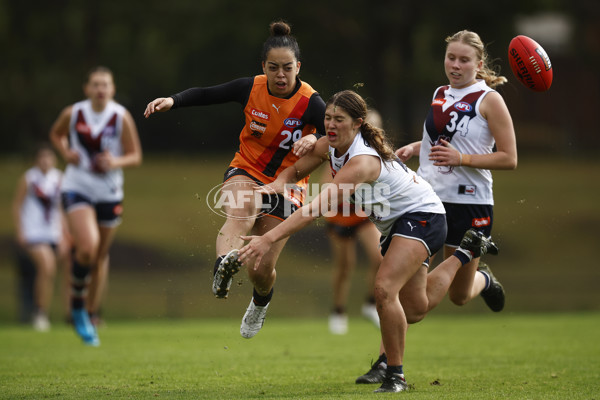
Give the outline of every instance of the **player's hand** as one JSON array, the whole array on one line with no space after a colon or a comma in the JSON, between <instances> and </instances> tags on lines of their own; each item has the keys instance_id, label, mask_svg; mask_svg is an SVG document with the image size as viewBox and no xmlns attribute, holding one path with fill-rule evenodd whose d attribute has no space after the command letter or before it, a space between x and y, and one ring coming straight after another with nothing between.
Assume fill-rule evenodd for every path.
<instances>
[{"instance_id":1,"label":"player's hand","mask_svg":"<svg viewBox=\"0 0 600 400\"><path fill-rule=\"evenodd\" d=\"M410 144L400 148L395 151L396 156L398 156L402 162L406 162L407 161L414 156L414 147Z\"/></svg>"},{"instance_id":2,"label":"player's hand","mask_svg":"<svg viewBox=\"0 0 600 400\"><path fill-rule=\"evenodd\" d=\"M174 103L173 97L162 97L154 100L149 103L148 104L144 112L145 119L147 118L152 114L156 112L163 112L167 111L171 109Z\"/></svg>"},{"instance_id":3,"label":"player's hand","mask_svg":"<svg viewBox=\"0 0 600 400\"><path fill-rule=\"evenodd\" d=\"M459 151L455 148L447 141L443 139L440 139L440 144L433 146L429 155L429 160L433 161L433 165L438 166L459 166L461 163L461 156Z\"/></svg>"},{"instance_id":4,"label":"player's hand","mask_svg":"<svg viewBox=\"0 0 600 400\"><path fill-rule=\"evenodd\" d=\"M294 144L292 150L293 154L297 156L297 157L301 157L311 151L314 147L317 141L316 136L311 134L303 137Z\"/></svg>"},{"instance_id":5,"label":"player's hand","mask_svg":"<svg viewBox=\"0 0 600 400\"><path fill-rule=\"evenodd\" d=\"M80 161L80 157L78 152L74 150L70 149L69 149L64 152L63 157L64 159L68 164L79 165Z\"/></svg>"},{"instance_id":6,"label":"player's hand","mask_svg":"<svg viewBox=\"0 0 600 400\"><path fill-rule=\"evenodd\" d=\"M255 192L259 194L271 195L276 194L284 194L285 190L285 184L277 179L276 180L268 184L262 186L258 185L254 188Z\"/></svg>"},{"instance_id":7,"label":"player's hand","mask_svg":"<svg viewBox=\"0 0 600 400\"><path fill-rule=\"evenodd\" d=\"M242 240L248 241L249 239L250 242L246 244L243 248L239 250L238 255L238 260L244 265L249 262L255 257L255 260L253 269L257 270L259 266L263 256L269 251L273 243L264 236L240 236Z\"/></svg>"},{"instance_id":8,"label":"player's hand","mask_svg":"<svg viewBox=\"0 0 600 400\"><path fill-rule=\"evenodd\" d=\"M107 151L103 151L105 152L100 153L95 156L93 161L95 169L101 172L106 172L114 168L115 162L114 157Z\"/></svg>"}]
</instances>

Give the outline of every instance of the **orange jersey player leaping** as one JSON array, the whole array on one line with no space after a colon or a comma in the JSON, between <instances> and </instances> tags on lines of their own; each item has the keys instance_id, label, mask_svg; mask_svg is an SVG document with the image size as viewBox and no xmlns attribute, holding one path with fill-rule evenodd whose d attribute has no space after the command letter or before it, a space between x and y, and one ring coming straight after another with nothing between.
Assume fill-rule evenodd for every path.
<instances>
[{"instance_id":1,"label":"orange jersey player leaping","mask_svg":"<svg viewBox=\"0 0 600 400\"><path fill-rule=\"evenodd\" d=\"M303 155L312 149L318 138L324 134L324 121L325 104L319 94L309 85L298 78L300 67L300 50L288 24L284 22L275 22L270 25L271 35L264 43L262 54L262 67L264 74L253 77L237 79L217 86L202 88L192 88L167 98L158 98L149 103L144 116L149 117L152 113L180 107L216 104L234 101L244 105L245 124L240 135L240 147L225 173L221 195L231 199L241 199L246 194L254 195L254 186L272 183L281 171L292 165ZM237 258L238 250L244 243L240 236L248 234L262 235L279 224L296 209L302 205L307 179L297 182L298 188L285 197L280 194L263 195L260 202L223 203L223 210L228 218L218 233L216 244L217 259L214 267L213 292L217 298L227 298L233 275L242 267ZM272 295L276 276L275 265L286 242L282 241L273 246L263 259L258 269L248 268L249 277L254 286L252 299L242 321L240 332L243 337L251 338L261 329Z\"/></svg>"}]
</instances>

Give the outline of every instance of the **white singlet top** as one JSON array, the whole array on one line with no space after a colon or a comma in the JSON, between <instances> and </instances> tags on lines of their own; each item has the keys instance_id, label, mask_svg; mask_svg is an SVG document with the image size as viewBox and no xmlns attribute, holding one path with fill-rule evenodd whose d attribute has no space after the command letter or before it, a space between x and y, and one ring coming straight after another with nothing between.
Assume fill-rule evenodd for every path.
<instances>
[{"instance_id":1,"label":"white singlet top","mask_svg":"<svg viewBox=\"0 0 600 400\"><path fill-rule=\"evenodd\" d=\"M60 210L60 188L62 175L61 171L55 168L51 169L44 174L38 167L33 167L26 171L25 176L27 191L20 212L20 220L22 233L27 243L45 243L58 244L61 238L62 230Z\"/></svg>"},{"instance_id":2,"label":"white singlet top","mask_svg":"<svg viewBox=\"0 0 600 400\"><path fill-rule=\"evenodd\" d=\"M62 192L73 191L84 195L94 202L102 202L121 201L123 197L123 174L122 169L115 169L104 173L97 170L94 164L95 157L102 152L107 151L114 156L121 156L123 151L121 139L122 133L123 116L126 108L111 100L102 112L98 113L92 109L91 101L89 99L74 104L71 116L69 135L70 146L79 153L80 159L79 166L69 164L66 169L62 188Z\"/></svg>"},{"instance_id":3,"label":"white singlet top","mask_svg":"<svg viewBox=\"0 0 600 400\"><path fill-rule=\"evenodd\" d=\"M430 185L399 160L389 161L383 161L377 152L367 144L359 131L347 152L339 157L335 157L335 148L329 147L330 164L333 176L353 157L361 155L371 155L379 158L381 166L380 174L376 181L359 185L351 199L357 207L361 207L369 216L383 236L387 236L395 220L404 214L411 212L421 212L445 214L444 208L440 200Z\"/></svg>"},{"instance_id":4,"label":"white singlet top","mask_svg":"<svg viewBox=\"0 0 600 400\"><path fill-rule=\"evenodd\" d=\"M453 166L449 167L435 166L429 156L432 146L436 145L442 139L450 142L453 147L464 154L487 154L492 153L495 142L488 126L487 120L483 118L479 110L481 102L488 93L493 91L482 79L467 88L457 89L448 86L439 87L434 93L432 104L424 125L423 138L421 144L419 166L417 173L430 183L441 200L449 203L493 205L493 181L491 171L486 169Z\"/></svg>"}]
</instances>

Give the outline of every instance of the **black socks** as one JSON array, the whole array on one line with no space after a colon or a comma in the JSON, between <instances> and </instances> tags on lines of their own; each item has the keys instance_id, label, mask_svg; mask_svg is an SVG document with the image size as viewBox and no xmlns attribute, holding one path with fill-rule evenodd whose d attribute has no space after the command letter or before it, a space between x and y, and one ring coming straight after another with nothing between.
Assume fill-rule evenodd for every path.
<instances>
[{"instance_id":1,"label":"black socks","mask_svg":"<svg viewBox=\"0 0 600 400\"><path fill-rule=\"evenodd\" d=\"M256 290L257 289L253 289L253 300L255 304L255 305L263 307L267 305L270 301L273 295L273 287L270 292L265 296L260 295Z\"/></svg>"},{"instance_id":2,"label":"black socks","mask_svg":"<svg viewBox=\"0 0 600 400\"><path fill-rule=\"evenodd\" d=\"M403 375L403 367L402 365L396 366L387 365L387 374L390 375L392 374Z\"/></svg>"},{"instance_id":3,"label":"black socks","mask_svg":"<svg viewBox=\"0 0 600 400\"><path fill-rule=\"evenodd\" d=\"M80 309L84 308L85 301L85 297L87 293L87 286L89 282L90 278L89 276L90 272L90 268L87 266L83 266L76 261L73 261L72 272L72 277L71 290L72 294L71 299L71 305L72 309Z\"/></svg>"}]
</instances>

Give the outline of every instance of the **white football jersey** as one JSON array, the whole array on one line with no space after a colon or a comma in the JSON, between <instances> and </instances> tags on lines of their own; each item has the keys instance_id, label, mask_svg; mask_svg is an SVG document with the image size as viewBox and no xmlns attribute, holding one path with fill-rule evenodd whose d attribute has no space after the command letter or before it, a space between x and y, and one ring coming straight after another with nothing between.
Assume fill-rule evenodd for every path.
<instances>
[{"instance_id":1,"label":"white football jersey","mask_svg":"<svg viewBox=\"0 0 600 400\"><path fill-rule=\"evenodd\" d=\"M60 187L62 175L61 171L55 168L51 169L44 174L38 167L33 167L26 171L25 176L27 191L20 212L20 220L22 233L27 243L51 243L56 244L60 241L62 232L60 209Z\"/></svg>"},{"instance_id":2,"label":"white football jersey","mask_svg":"<svg viewBox=\"0 0 600 400\"><path fill-rule=\"evenodd\" d=\"M425 122L420 153L420 164L417 173L430 183L442 201L452 203L493 205L493 181L491 171L487 169L482 169L460 166L443 167L433 165L433 161L428 159L431 148L443 139L451 143L451 145L463 154L487 154L492 153L495 142L489 129L487 121L481 114L479 109L482 101L487 94L493 90L482 79L467 88L457 89L448 86L439 87L434 93L431 107Z\"/></svg>"},{"instance_id":3,"label":"white football jersey","mask_svg":"<svg viewBox=\"0 0 600 400\"><path fill-rule=\"evenodd\" d=\"M376 181L359 185L350 200L364 211L375 224L384 237L388 235L391 228L396 219L409 212L423 212L445 214L444 208L440 200L430 185L399 160L389 161L383 161L377 152L370 147L359 132L347 152L339 157L335 157L335 149L329 146L329 154L331 170L334 176L352 157L363 155L372 155L379 158L381 166L380 174Z\"/></svg>"},{"instance_id":4,"label":"white football jersey","mask_svg":"<svg viewBox=\"0 0 600 400\"><path fill-rule=\"evenodd\" d=\"M95 157L106 150L114 156L121 156L123 151L121 139L122 133L123 116L126 108L111 100L102 112L95 112L92 108L91 101L88 99L74 104L71 116L69 134L70 146L79 153L80 161L79 166L69 164L66 169L63 184L62 191L73 191L86 195L92 202L105 201L120 201L123 197L123 174L122 169L115 169L104 173L98 170L95 165Z\"/></svg>"}]
</instances>

